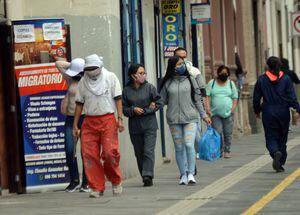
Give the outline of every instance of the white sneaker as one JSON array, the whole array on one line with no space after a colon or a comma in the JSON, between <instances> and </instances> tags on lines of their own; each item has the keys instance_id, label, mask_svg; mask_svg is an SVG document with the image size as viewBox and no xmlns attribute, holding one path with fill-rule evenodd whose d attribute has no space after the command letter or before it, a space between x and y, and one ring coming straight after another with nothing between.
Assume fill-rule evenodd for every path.
<instances>
[{"instance_id":1,"label":"white sneaker","mask_svg":"<svg viewBox=\"0 0 300 215\"><path fill-rule=\"evenodd\" d=\"M196 183L196 181L193 175L194 174L189 173L187 179L189 185L195 185Z\"/></svg>"},{"instance_id":2,"label":"white sneaker","mask_svg":"<svg viewBox=\"0 0 300 215\"><path fill-rule=\"evenodd\" d=\"M91 198L100 198L98 197L103 196L103 192L101 191L102 192L96 191L91 190L89 196Z\"/></svg>"},{"instance_id":3,"label":"white sneaker","mask_svg":"<svg viewBox=\"0 0 300 215\"><path fill-rule=\"evenodd\" d=\"M182 174L180 181L179 180L179 185L187 185L188 183L188 179L186 175L187 174L183 175Z\"/></svg>"},{"instance_id":4,"label":"white sneaker","mask_svg":"<svg viewBox=\"0 0 300 215\"><path fill-rule=\"evenodd\" d=\"M117 185L112 185L112 191L114 196L117 196L121 194L123 189L121 184Z\"/></svg>"}]
</instances>

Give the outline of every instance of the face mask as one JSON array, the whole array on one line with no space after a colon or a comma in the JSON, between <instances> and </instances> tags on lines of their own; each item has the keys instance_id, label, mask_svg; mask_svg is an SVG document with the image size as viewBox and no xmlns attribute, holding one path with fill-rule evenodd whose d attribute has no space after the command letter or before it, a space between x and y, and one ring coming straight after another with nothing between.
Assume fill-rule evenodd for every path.
<instances>
[{"instance_id":1,"label":"face mask","mask_svg":"<svg viewBox=\"0 0 300 215\"><path fill-rule=\"evenodd\" d=\"M146 74L140 75L142 74L136 74L134 75L135 77L136 82L140 83L138 84L143 84L145 82L146 78Z\"/></svg>"},{"instance_id":2,"label":"face mask","mask_svg":"<svg viewBox=\"0 0 300 215\"><path fill-rule=\"evenodd\" d=\"M101 68L97 68L97 69L90 71L85 71L85 72L90 79L95 80L97 79L101 72Z\"/></svg>"},{"instance_id":3,"label":"face mask","mask_svg":"<svg viewBox=\"0 0 300 215\"><path fill-rule=\"evenodd\" d=\"M228 77L228 75L226 74L220 74L219 76L218 74L218 79L224 82L227 81Z\"/></svg>"},{"instance_id":4,"label":"face mask","mask_svg":"<svg viewBox=\"0 0 300 215\"><path fill-rule=\"evenodd\" d=\"M180 66L175 68L175 70L178 74L183 75L186 71L186 66L187 65L183 64Z\"/></svg>"}]
</instances>

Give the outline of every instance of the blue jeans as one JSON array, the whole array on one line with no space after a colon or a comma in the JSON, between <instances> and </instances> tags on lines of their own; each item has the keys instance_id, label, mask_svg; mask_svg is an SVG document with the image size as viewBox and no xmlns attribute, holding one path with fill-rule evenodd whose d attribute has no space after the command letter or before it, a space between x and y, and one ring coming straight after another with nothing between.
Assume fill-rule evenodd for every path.
<instances>
[{"instance_id":1,"label":"blue jeans","mask_svg":"<svg viewBox=\"0 0 300 215\"><path fill-rule=\"evenodd\" d=\"M197 126L195 138L195 148L197 154L198 151L198 144L201 138L202 126L201 120L203 119L199 119L199 123L198 121Z\"/></svg>"},{"instance_id":2,"label":"blue jeans","mask_svg":"<svg viewBox=\"0 0 300 215\"><path fill-rule=\"evenodd\" d=\"M172 137L174 142L175 150L176 161L181 175L187 174L186 173L186 165L187 163L187 167L188 173L194 174L195 169L196 157L194 145L196 133L197 125L197 123L191 123L187 124L180 124L170 125L170 129Z\"/></svg>"},{"instance_id":3,"label":"blue jeans","mask_svg":"<svg viewBox=\"0 0 300 215\"><path fill-rule=\"evenodd\" d=\"M65 129L66 127L65 134L65 142L66 158L70 176L70 180L71 184L72 182L79 183L79 176L77 160L75 148L76 144L75 145L75 140L72 133L74 117L72 116L67 116L66 118ZM87 185L87 181L84 170L84 166L83 165L82 178L82 186ZM81 116L78 123L78 127L81 128L82 123L85 116Z\"/></svg>"},{"instance_id":4,"label":"blue jeans","mask_svg":"<svg viewBox=\"0 0 300 215\"><path fill-rule=\"evenodd\" d=\"M224 137L224 143L222 140L221 151L222 152L230 153L230 149L232 141L233 123L233 116L230 116L226 118L222 118L218 116L213 116L212 119L212 127L217 130L217 131L220 135Z\"/></svg>"}]
</instances>

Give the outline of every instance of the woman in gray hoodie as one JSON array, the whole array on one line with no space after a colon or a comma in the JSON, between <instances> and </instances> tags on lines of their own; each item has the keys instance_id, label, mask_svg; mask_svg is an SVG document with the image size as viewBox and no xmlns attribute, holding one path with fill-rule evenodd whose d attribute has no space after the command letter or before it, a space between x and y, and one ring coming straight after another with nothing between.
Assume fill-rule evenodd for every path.
<instances>
[{"instance_id":1,"label":"woman in gray hoodie","mask_svg":"<svg viewBox=\"0 0 300 215\"><path fill-rule=\"evenodd\" d=\"M166 74L161 85L161 95L166 106L167 104L167 119L175 146L176 161L181 175L179 184L182 185L190 184L191 185L196 183L194 175L196 160L194 144L197 126L199 119L199 115L207 124L211 124L211 120L205 113L201 100L200 90L195 79L191 76L189 74L184 63L183 59L177 56L169 58ZM186 163L188 170L186 173ZM183 156L185 152L187 156Z\"/></svg>"}]
</instances>

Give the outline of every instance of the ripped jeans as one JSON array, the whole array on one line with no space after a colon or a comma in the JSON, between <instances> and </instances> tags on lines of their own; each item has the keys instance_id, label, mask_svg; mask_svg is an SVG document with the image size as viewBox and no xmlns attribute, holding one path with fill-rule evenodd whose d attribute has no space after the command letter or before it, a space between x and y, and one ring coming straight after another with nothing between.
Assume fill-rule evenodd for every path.
<instances>
[{"instance_id":1,"label":"ripped jeans","mask_svg":"<svg viewBox=\"0 0 300 215\"><path fill-rule=\"evenodd\" d=\"M187 163L187 168L189 173L194 174L196 161L195 150L194 145L197 127L197 123L190 123L188 124L178 124L170 125L170 129L172 137L174 142L175 150L176 161L181 175L187 174L186 173L186 165ZM186 156L183 154L186 153Z\"/></svg>"}]
</instances>

